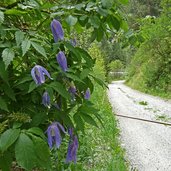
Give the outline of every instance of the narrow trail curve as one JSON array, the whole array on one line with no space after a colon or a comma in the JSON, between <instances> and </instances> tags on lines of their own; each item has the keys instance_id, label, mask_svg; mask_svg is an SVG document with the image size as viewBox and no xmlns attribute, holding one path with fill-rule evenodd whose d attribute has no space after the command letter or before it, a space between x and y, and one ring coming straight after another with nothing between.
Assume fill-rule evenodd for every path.
<instances>
[{"instance_id":1,"label":"narrow trail curve","mask_svg":"<svg viewBox=\"0 0 171 171\"><path fill-rule=\"evenodd\" d=\"M119 122L119 126L121 131L121 142L126 151L126 156L130 163L133 167L138 169L138 171L171 171L171 126L167 126L159 124L136 120L127 118L117 117ZM123 81L116 81L109 85L108 96L114 111L117 114L124 115L146 119L152 120L156 121L156 116L161 116L165 115L171 118L171 103L156 97L141 93L137 91L130 88L123 84ZM142 105L142 101L146 103L146 105Z\"/></svg>"}]
</instances>

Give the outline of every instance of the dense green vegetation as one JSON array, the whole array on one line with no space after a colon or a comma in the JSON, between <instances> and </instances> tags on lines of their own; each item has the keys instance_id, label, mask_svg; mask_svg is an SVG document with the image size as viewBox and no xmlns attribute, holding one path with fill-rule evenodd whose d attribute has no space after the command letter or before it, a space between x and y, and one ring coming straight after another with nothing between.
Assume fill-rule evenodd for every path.
<instances>
[{"instance_id":1,"label":"dense green vegetation","mask_svg":"<svg viewBox=\"0 0 171 171\"><path fill-rule=\"evenodd\" d=\"M77 166L73 169L78 170L101 171L114 171L112 170L121 171L127 171L127 164L124 158L124 150L120 147L120 143L118 139L119 133L117 126L117 122L113 114L112 109L108 100L106 90L100 86L96 82L95 88L90 101L95 102L95 106L100 110L100 116L102 117L103 127L91 127L90 125L86 125L85 134L82 134L80 138L81 146L78 156L78 161ZM93 44L91 48L88 49L90 53L97 61L94 67L93 71L96 76L105 80L105 72L104 63L103 59L101 55L102 53L97 44Z\"/></svg>"},{"instance_id":2,"label":"dense green vegetation","mask_svg":"<svg viewBox=\"0 0 171 171\"><path fill-rule=\"evenodd\" d=\"M104 81L105 77L102 58L103 54L99 49L96 41L100 42L104 37L106 41L111 37L113 31L116 35L119 31L127 30L127 25L124 16L120 9L123 4L127 4L128 0L88 0L84 1L70 0L52 0L48 1L44 0L2 0L0 3L0 108L0 167L3 171L16 170L45 170L49 171L78 170L114 170L126 170L126 166L123 158L123 152L120 147L117 139L118 131L116 127L116 122L113 118L111 109L106 99L105 91L106 85ZM84 34L87 30L88 34ZM90 44L94 41L94 45Z\"/></svg>"},{"instance_id":3,"label":"dense green vegetation","mask_svg":"<svg viewBox=\"0 0 171 171\"><path fill-rule=\"evenodd\" d=\"M153 94L154 95L158 95L164 97L171 98L171 52L170 48L171 42L171 29L170 24L171 26L170 15L171 10L170 7L171 1L167 1L163 0L160 7L159 1L155 3L157 4L155 10L150 9L150 12L145 12L144 16L142 15L137 19L138 14L140 14L140 11L136 12L137 16L134 19L136 18L136 27L134 29L134 34L131 38L134 47L134 51L131 58L128 68L128 73L127 84L134 88L144 92ZM134 24L131 23L132 27L135 26ZM151 7L149 6L145 6L150 8ZM142 38L140 39L137 38Z\"/></svg>"}]
</instances>

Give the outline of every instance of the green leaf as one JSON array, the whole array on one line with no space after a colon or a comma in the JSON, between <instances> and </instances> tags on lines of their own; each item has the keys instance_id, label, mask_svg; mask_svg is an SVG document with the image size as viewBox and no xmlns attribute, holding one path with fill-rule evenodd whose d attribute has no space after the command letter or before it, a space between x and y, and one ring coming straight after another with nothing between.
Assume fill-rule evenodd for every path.
<instances>
[{"instance_id":1,"label":"green leaf","mask_svg":"<svg viewBox=\"0 0 171 171\"><path fill-rule=\"evenodd\" d=\"M77 51L77 53L79 53L86 62L90 69L91 68L92 68L94 64L94 61L88 53L88 52L78 47L74 49L78 50Z\"/></svg>"},{"instance_id":2,"label":"green leaf","mask_svg":"<svg viewBox=\"0 0 171 171\"><path fill-rule=\"evenodd\" d=\"M101 15L106 17L108 14L108 10L102 8L98 8L98 11L97 12Z\"/></svg>"},{"instance_id":3,"label":"green leaf","mask_svg":"<svg viewBox=\"0 0 171 171\"><path fill-rule=\"evenodd\" d=\"M70 99L71 98L69 93L61 83L57 82L54 82L48 85L51 87L56 91L62 96L67 99Z\"/></svg>"},{"instance_id":4,"label":"green leaf","mask_svg":"<svg viewBox=\"0 0 171 171\"><path fill-rule=\"evenodd\" d=\"M0 23L3 23L4 21L4 14L1 10L0 12Z\"/></svg>"},{"instance_id":5,"label":"green leaf","mask_svg":"<svg viewBox=\"0 0 171 171\"><path fill-rule=\"evenodd\" d=\"M97 34L97 37L96 38L99 43L102 39L104 34L104 31L102 27L100 27L100 28L96 30Z\"/></svg>"},{"instance_id":6,"label":"green leaf","mask_svg":"<svg viewBox=\"0 0 171 171\"><path fill-rule=\"evenodd\" d=\"M19 46L22 42L24 38L24 32L20 31L16 31L15 34L15 38L17 46Z\"/></svg>"},{"instance_id":7,"label":"green leaf","mask_svg":"<svg viewBox=\"0 0 171 171\"><path fill-rule=\"evenodd\" d=\"M39 136L44 139L45 139L45 136L43 132L40 128L37 127L33 127L29 129L28 128L28 132L32 133Z\"/></svg>"},{"instance_id":8,"label":"green leaf","mask_svg":"<svg viewBox=\"0 0 171 171\"><path fill-rule=\"evenodd\" d=\"M15 56L14 51L12 49L8 48L7 48L3 50L2 55L3 60L5 64L5 69L7 69L9 65Z\"/></svg>"},{"instance_id":9,"label":"green leaf","mask_svg":"<svg viewBox=\"0 0 171 171\"><path fill-rule=\"evenodd\" d=\"M6 130L1 136L0 139L0 150L3 152L7 150L17 139L19 135L20 131L20 129L10 129Z\"/></svg>"},{"instance_id":10,"label":"green leaf","mask_svg":"<svg viewBox=\"0 0 171 171\"><path fill-rule=\"evenodd\" d=\"M31 82L29 86L28 94L29 93L31 92L38 86L34 83L36 82Z\"/></svg>"},{"instance_id":11,"label":"green leaf","mask_svg":"<svg viewBox=\"0 0 171 171\"><path fill-rule=\"evenodd\" d=\"M38 165L42 168L49 170L52 170L50 169L51 167L50 152L49 148L46 142L40 138L35 136L33 136L32 140L33 138L34 149L37 155L37 159Z\"/></svg>"},{"instance_id":12,"label":"green leaf","mask_svg":"<svg viewBox=\"0 0 171 171\"><path fill-rule=\"evenodd\" d=\"M81 72L80 77L82 79L83 79L87 77L91 71L89 69L85 69Z\"/></svg>"},{"instance_id":13,"label":"green leaf","mask_svg":"<svg viewBox=\"0 0 171 171\"><path fill-rule=\"evenodd\" d=\"M47 56L44 48L37 43L33 42L31 42L31 45L34 47L36 51L42 55L47 58Z\"/></svg>"},{"instance_id":14,"label":"green leaf","mask_svg":"<svg viewBox=\"0 0 171 171\"><path fill-rule=\"evenodd\" d=\"M81 117L85 120L84 121L91 125L96 126L94 127L98 127L97 123L95 121L90 115L83 113L81 113Z\"/></svg>"},{"instance_id":15,"label":"green leaf","mask_svg":"<svg viewBox=\"0 0 171 171\"><path fill-rule=\"evenodd\" d=\"M90 19L90 21L89 21L94 28L99 28L100 24L100 19L96 16L91 16Z\"/></svg>"},{"instance_id":16,"label":"green leaf","mask_svg":"<svg viewBox=\"0 0 171 171\"><path fill-rule=\"evenodd\" d=\"M112 0L101 0L103 7L108 8L112 8L114 1Z\"/></svg>"},{"instance_id":17,"label":"green leaf","mask_svg":"<svg viewBox=\"0 0 171 171\"><path fill-rule=\"evenodd\" d=\"M0 76L5 83L9 84L8 81L8 72L9 71L5 70L5 65L3 61L0 61Z\"/></svg>"},{"instance_id":18,"label":"green leaf","mask_svg":"<svg viewBox=\"0 0 171 171\"><path fill-rule=\"evenodd\" d=\"M36 155L35 150L34 152L35 147L32 140L25 134L23 133L21 133L15 146L15 154L17 163L23 168L27 170L30 170L35 167L36 159ZM43 152L43 149L42 150Z\"/></svg>"},{"instance_id":19,"label":"green leaf","mask_svg":"<svg viewBox=\"0 0 171 171\"><path fill-rule=\"evenodd\" d=\"M27 39L26 39L22 42L21 47L22 47L23 57L25 54L29 49L31 45L31 41Z\"/></svg>"},{"instance_id":20,"label":"green leaf","mask_svg":"<svg viewBox=\"0 0 171 171\"><path fill-rule=\"evenodd\" d=\"M77 22L78 19L77 18L72 16L73 15L69 15L66 19L66 21L69 25L70 26L74 26Z\"/></svg>"},{"instance_id":21,"label":"green leaf","mask_svg":"<svg viewBox=\"0 0 171 171\"><path fill-rule=\"evenodd\" d=\"M121 23L117 17L111 15L110 17L110 21L113 27L114 28L118 31L120 29Z\"/></svg>"},{"instance_id":22,"label":"green leaf","mask_svg":"<svg viewBox=\"0 0 171 171\"><path fill-rule=\"evenodd\" d=\"M12 157L10 152L7 152L3 153L0 157L0 169L2 169L2 171L10 171L11 170L12 158Z\"/></svg>"},{"instance_id":23,"label":"green leaf","mask_svg":"<svg viewBox=\"0 0 171 171\"><path fill-rule=\"evenodd\" d=\"M0 109L4 110L8 112L9 111L6 103L4 99L3 100L1 96L0 99Z\"/></svg>"},{"instance_id":24,"label":"green leaf","mask_svg":"<svg viewBox=\"0 0 171 171\"><path fill-rule=\"evenodd\" d=\"M30 76L24 76L20 81L16 83L16 85L23 84L24 83L32 80L32 77Z\"/></svg>"},{"instance_id":25,"label":"green leaf","mask_svg":"<svg viewBox=\"0 0 171 171\"><path fill-rule=\"evenodd\" d=\"M83 82L80 78L75 75L70 73L66 73L66 76L74 80L75 81L82 82L83 84Z\"/></svg>"},{"instance_id":26,"label":"green leaf","mask_svg":"<svg viewBox=\"0 0 171 171\"><path fill-rule=\"evenodd\" d=\"M74 118L74 120L76 124L76 129L81 130L84 134L84 123L80 115L80 113L76 113L73 118Z\"/></svg>"},{"instance_id":27,"label":"green leaf","mask_svg":"<svg viewBox=\"0 0 171 171\"><path fill-rule=\"evenodd\" d=\"M14 101L16 101L15 95L13 90L10 86L6 85L4 85L3 88L6 95Z\"/></svg>"},{"instance_id":28,"label":"green leaf","mask_svg":"<svg viewBox=\"0 0 171 171\"><path fill-rule=\"evenodd\" d=\"M34 127L35 127L41 124L41 123L45 123L46 120L47 122L48 117L47 119L47 114L44 112L38 112L36 111L33 113L34 115L32 119L31 126Z\"/></svg>"},{"instance_id":29,"label":"green leaf","mask_svg":"<svg viewBox=\"0 0 171 171\"><path fill-rule=\"evenodd\" d=\"M128 4L128 0L118 0L123 4Z\"/></svg>"},{"instance_id":30,"label":"green leaf","mask_svg":"<svg viewBox=\"0 0 171 171\"><path fill-rule=\"evenodd\" d=\"M108 88L108 86L104 81L99 78L95 77L96 76L91 75L96 82L101 86L107 88Z\"/></svg>"},{"instance_id":31,"label":"green leaf","mask_svg":"<svg viewBox=\"0 0 171 171\"><path fill-rule=\"evenodd\" d=\"M19 15L27 14L27 12L15 9L8 9L10 10L6 10L4 13L8 15L16 15L21 16Z\"/></svg>"}]
</instances>

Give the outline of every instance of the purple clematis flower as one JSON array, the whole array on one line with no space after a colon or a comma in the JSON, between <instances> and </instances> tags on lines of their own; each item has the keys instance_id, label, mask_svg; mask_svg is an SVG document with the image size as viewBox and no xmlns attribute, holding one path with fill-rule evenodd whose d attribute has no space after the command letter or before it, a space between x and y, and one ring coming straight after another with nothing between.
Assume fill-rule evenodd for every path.
<instances>
[{"instance_id":1,"label":"purple clematis flower","mask_svg":"<svg viewBox=\"0 0 171 171\"><path fill-rule=\"evenodd\" d=\"M51 30L53 34L54 40L56 42L60 40L63 40L64 38L64 33L61 25L60 22L54 19L53 20L51 23Z\"/></svg>"},{"instance_id":2,"label":"purple clematis flower","mask_svg":"<svg viewBox=\"0 0 171 171\"><path fill-rule=\"evenodd\" d=\"M48 92L45 91L42 97L42 104L46 107L50 107L50 97L48 93Z\"/></svg>"},{"instance_id":3,"label":"purple clematis flower","mask_svg":"<svg viewBox=\"0 0 171 171\"><path fill-rule=\"evenodd\" d=\"M59 122L55 122L51 124L46 131L48 136L48 143L50 148L52 148L52 147L55 142L56 147L59 148L61 144L61 139L60 130L62 130L62 132L66 133L64 128Z\"/></svg>"},{"instance_id":4,"label":"purple clematis flower","mask_svg":"<svg viewBox=\"0 0 171 171\"><path fill-rule=\"evenodd\" d=\"M67 60L64 53L61 51L60 51L56 57L57 59L57 61L63 71L66 72L68 68L67 65Z\"/></svg>"},{"instance_id":5,"label":"purple clematis flower","mask_svg":"<svg viewBox=\"0 0 171 171\"><path fill-rule=\"evenodd\" d=\"M84 95L84 99L89 100L90 98L90 89L88 88L85 93Z\"/></svg>"},{"instance_id":6,"label":"purple clematis flower","mask_svg":"<svg viewBox=\"0 0 171 171\"><path fill-rule=\"evenodd\" d=\"M76 163L77 157L78 143L78 141L77 136L72 136L74 137L70 138L70 141L68 147L67 155L66 159L66 163L68 163L74 161L74 163Z\"/></svg>"},{"instance_id":7,"label":"purple clematis flower","mask_svg":"<svg viewBox=\"0 0 171 171\"><path fill-rule=\"evenodd\" d=\"M46 75L51 79L52 79L50 75L47 70L43 67L39 65L35 65L32 69L31 71L31 75L36 84L40 85L45 82L45 75Z\"/></svg>"}]
</instances>

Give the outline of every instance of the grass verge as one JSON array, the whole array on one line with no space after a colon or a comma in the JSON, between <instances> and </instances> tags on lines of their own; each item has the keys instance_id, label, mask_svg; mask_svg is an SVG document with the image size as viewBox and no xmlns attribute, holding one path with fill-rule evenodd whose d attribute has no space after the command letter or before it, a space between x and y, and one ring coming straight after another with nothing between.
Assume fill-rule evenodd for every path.
<instances>
[{"instance_id":1,"label":"grass verge","mask_svg":"<svg viewBox=\"0 0 171 171\"><path fill-rule=\"evenodd\" d=\"M109 102L107 97L106 90L97 85L96 84L95 89L95 90L91 98L91 100L96 103L95 104L98 109L100 109L100 113L103 120L104 125L104 129L103 127L98 128L87 125L86 130L85 129L86 134L81 137L80 140L81 144L80 145L79 157L83 159L84 160L80 160L80 169L84 170L93 171L127 171L127 164L124 159L124 150L121 148L120 143L118 139L119 131L117 127L117 122L113 114L112 109Z\"/></svg>"}]
</instances>

